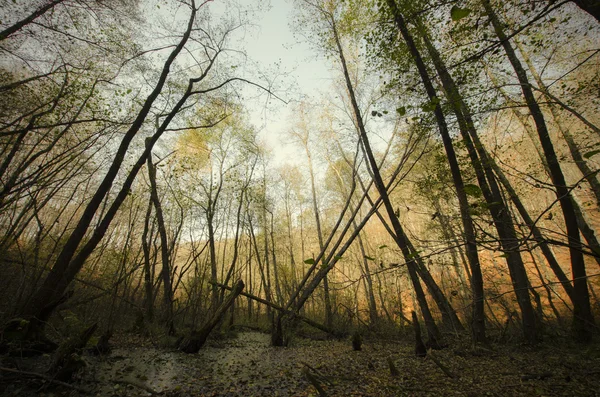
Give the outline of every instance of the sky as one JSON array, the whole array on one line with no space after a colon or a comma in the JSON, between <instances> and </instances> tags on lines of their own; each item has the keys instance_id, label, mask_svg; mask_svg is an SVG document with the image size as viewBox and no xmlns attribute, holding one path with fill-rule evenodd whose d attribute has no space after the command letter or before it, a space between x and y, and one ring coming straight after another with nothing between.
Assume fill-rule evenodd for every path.
<instances>
[{"instance_id":1,"label":"sky","mask_svg":"<svg viewBox=\"0 0 600 397\"><path fill-rule=\"evenodd\" d=\"M255 21L257 28L245 38L245 50L249 58L258 63L263 70L271 71L276 69L277 64L282 74L279 80L281 87L288 88L276 93L286 101L297 99L302 95L316 96L319 91L329 87L331 76L327 61L322 58L300 37L295 37L290 23L293 13L292 0L272 0L269 9L258 14L259 18ZM256 127L260 129L260 134L273 149L274 162L277 164L293 160L296 149L287 143L283 132L288 129L289 122L288 115L291 105L285 105L277 101L273 101L272 105L265 110L264 103L254 103L251 108L252 114L251 120ZM257 0L245 0L252 2Z\"/></svg>"}]
</instances>

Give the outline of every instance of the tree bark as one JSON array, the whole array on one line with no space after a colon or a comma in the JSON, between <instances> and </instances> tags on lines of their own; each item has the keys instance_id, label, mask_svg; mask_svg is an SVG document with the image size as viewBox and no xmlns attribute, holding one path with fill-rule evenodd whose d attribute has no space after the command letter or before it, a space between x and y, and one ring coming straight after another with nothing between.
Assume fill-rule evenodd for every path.
<instances>
[{"instance_id":1,"label":"tree bark","mask_svg":"<svg viewBox=\"0 0 600 397\"><path fill-rule=\"evenodd\" d=\"M496 33L517 76L527 105L535 123L538 134L548 165L552 181L556 189L556 195L560 203L568 235L574 290L574 312L572 329L576 339L581 342L590 342L592 337L594 321L590 305L586 270L575 212L571 199L571 193L567 185L544 119L543 114L534 96L525 71L504 31L504 27L500 21L488 0L483 0L483 5Z\"/></svg>"},{"instance_id":2,"label":"tree bark","mask_svg":"<svg viewBox=\"0 0 600 397\"><path fill-rule=\"evenodd\" d=\"M429 343L432 345L437 345L440 338L440 334L436 324L431 313L424 293L417 274L414 256L410 251L406 242L406 237L404 231L394 210L370 145L363 119L355 94L354 89L347 66L344 54L333 15L326 15L330 20L332 31L337 49L353 111L362 147L366 155L375 186L379 194L387 213L393 227L396 238L396 243L401 250L405 259L410 278L418 300L421 311L425 320L427 331L428 329Z\"/></svg>"},{"instance_id":3,"label":"tree bark","mask_svg":"<svg viewBox=\"0 0 600 397\"><path fill-rule=\"evenodd\" d=\"M244 287L243 281L239 280L233 288L231 292L216 310L209 320L209 321L205 323L199 331L193 333L182 341L178 347L179 350L190 354L197 353L204 344L214 327L218 324L225 313L234 302L236 298L242 291Z\"/></svg>"},{"instance_id":4,"label":"tree bark","mask_svg":"<svg viewBox=\"0 0 600 397\"><path fill-rule=\"evenodd\" d=\"M485 328L483 280L477 249L475 231L469 208L468 200L464 188L464 184L452 142L441 106L437 103L434 110L437 123L447 156L458 200L466 243L466 252L471 272L471 287L473 295L471 332L475 342L486 342ZM402 16L397 7L395 0L386 0L392 12L397 27L407 44L418 69L430 101L438 100L436 92L426 67Z\"/></svg>"},{"instance_id":5,"label":"tree bark","mask_svg":"<svg viewBox=\"0 0 600 397\"><path fill-rule=\"evenodd\" d=\"M573 0L574 3L581 9L596 19L597 22L600 22L600 3L596 0Z\"/></svg>"},{"instance_id":6,"label":"tree bark","mask_svg":"<svg viewBox=\"0 0 600 397\"><path fill-rule=\"evenodd\" d=\"M155 210L161 245L161 257L162 265L161 274L163 285L163 306L165 311L165 315L164 319L168 335L174 335L175 333L173 314L173 294L171 278L171 263L169 255L169 247L164 217L162 207L158 193L156 178L156 169L152 161L151 151L147 158L147 164L151 193L151 198ZM148 139L146 142L147 149L150 150L150 142Z\"/></svg>"},{"instance_id":7,"label":"tree bark","mask_svg":"<svg viewBox=\"0 0 600 397\"><path fill-rule=\"evenodd\" d=\"M154 276L152 271L150 250L150 246L148 241L149 235L149 230L150 218L152 210L152 200L150 199L148 203L148 207L146 212L142 237L142 247L144 258L144 290L145 288L144 305L146 319L149 323L153 321L154 313L153 280Z\"/></svg>"},{"instance_id":8,"label":"tree bark","mask_svg":"<svg viewBox=\"0 0 600 397\"><path fill-rule=\"evenodd\" d=\"M535 314L529 295L529 281L523 261L519 251L519 241L517 237L515 227L492 171L484 148L475 129L470 110L464 101L452 77L446 67L438 51L432 44L424 27L418 19L416 22L435 68L440 78L450 104L457 118L461 135L466 146L482 192L486 201L500 240L500 245L504 253L518 303L522 313L523 329L524 335L528 343L535 344L540 338Z\"/></svg>"}]
</instances>

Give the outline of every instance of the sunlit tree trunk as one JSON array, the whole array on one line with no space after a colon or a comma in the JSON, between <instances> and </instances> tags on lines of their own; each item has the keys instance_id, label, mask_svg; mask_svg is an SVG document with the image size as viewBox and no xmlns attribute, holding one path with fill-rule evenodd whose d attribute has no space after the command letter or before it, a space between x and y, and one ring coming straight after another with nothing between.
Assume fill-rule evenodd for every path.
<instances>
[{"instance_id":1,"label":"sunlit tree trunk","mask_svg":"<svg viewBox=\"0 0 600 397\"><path fill-rule=\"evenodd\" d=\"M152 211L152 201L150 198L145 216L144 227L142 237L142 246L144 257L144 285L145 291L144 304L146 319L150 324L153 320L154 314L153 281L154 277L152 271L150 247L148 239L149 239L150 219Z\"/></svg>"},{"instance_id":2,"label":"sunlit tree trunk","mask_svg":"<svg viewBox=\"0 0 600 397\"><path fill-rule=\"evenodd\" d=\"M295 131L294 133L300 140L305 150L310 179L311 195L311 199L314 215L316 228L320 251L324 251L324 243L317 195L315 183L315 179L313 161L311 150L309 148L309 131L306 130L310 127L305 125L305 120L301 120L301 125L298 127L306 131ZM325 306L325 322L328 327L332 327L332 312L328 281L328 277L326 276L323 281L323 298ZM300 109L303 114L305 109Z\"/></svg>"},{"instance_id":3,"label":"sunlit tree trunk","mask_svg":"<svg viewBox=\"0 0 600 397\"><path fill-rule=\"evenodd\" d=\"M524 222L530 229L549 265L571 300L574 292L572 285L563 271L546 240L525 208L516 192L506 177L501 169L490 156L490 162L500 182L508 194Z\"/></svg>"},{"instance_id":4,"label":"sunlit tree trunk","mask_svg":"<svg viewBox=\"0 0 600 397\"><path fill-rule=\"evenodd\" d=\"M504 31L504 27L500 21L488 0L482 0L483 5L496 33L517 76L526 102L537 129L538 135L546 158L553 183L556 189L556 196L560 203L568 235L574 290L574 301L573 332L576 339L582 342L590 342L592 337L592 329L594 322L590 305L586 270L575 212L571 199L571 193L567 185L544 119L543 114L533 94L527 75L510 42Z\"/></svg>"},{"instance_id":5,"label":"sunlit tree trunk","mask_svg":"<svg viewBox=\"0 0 600 397\"><path fill-rule=\"evenodd\" d=\"M333 15L329 14L327 16L331 25L332 32L342 69L352 108L360 138L372 175L375 186L382 200L384 207L392 225L395 235L395 240L405 259L410 278L413 285L424 320L428 331L429 341L430 345L437 345L440 338L440 334L429 308L428 304L417 273L414 253L411 253L406 242L406 236L392 205L369 142L362 116L354 91L354 87L348 70L342 46Z\"/></svg>"},{"instance_id":6,"label":"sunlit tree trunk","mask_svg":"<svg viewBox=\"0 0 600 397\"><path fill-rule=\"evenodd\" d=\"M556 106L551 103L552 99L543 93L549 92L543 80L522 44L518 40L514 40L517 47L530 72L539 88L550 103L548 107L556 126L564 138L574 162L580 171L583 177L588 183L596 200L597 207L600 207L600 183L598 180L598 172L591 169L584 158L572 134L562 123L559 112L557 111Z\"/></svg>"},{"instance_id":7,"label":"sunlit tree trunk","mask_svg":"<svg viewBox=\"0 0 600 397\"><path fill-rule=\"evenodd\" d=\"M513 222L492 172L486 153L475 129L470 112L436 48L430 42L425 27L417 19L416 24L444 88L450 104L458 120L459 128L466 146L482 192L487 203L500 239L500 244L505 255L518 303L522 313L523 329L526 340L530 343L536 343L540 337L535 313L531 304L529 293L529 282L523 261L519 252L519 242ZM405 25L406 34L410 36ZM424 65L422 70L426 72Z\"/></svg>"},{"instance_id":8,"label":"sunlit tree trunk","mask_svg":"<svg viewBox=\"0 0 600 397\"><path fill-rule=\"evenodd\" d=\"M483 280L477 250L475 231L469 209L469 205L463 180L447 125L440 105L436 102L434 111L438 127L448 159L451 172L458 200L466 243L466 252L471 272L471 287L473 295L471 331L475 342L485 342L486 338L485 331ZM403 37L416 64L430 101L439 101L425 65L411 35L397 6L395 0L387 0L388 5L392 11L396 25Z\"/></svg>"}]
</instances>

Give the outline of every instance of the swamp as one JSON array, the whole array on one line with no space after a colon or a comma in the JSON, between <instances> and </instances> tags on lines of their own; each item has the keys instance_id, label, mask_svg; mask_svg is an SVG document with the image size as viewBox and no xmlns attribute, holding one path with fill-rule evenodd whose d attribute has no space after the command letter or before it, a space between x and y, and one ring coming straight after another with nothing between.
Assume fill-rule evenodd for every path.
<instances>
[{"instance_id":1,"label":"swamp","mask_svg":"<svg viewBox=\"0 0 600 397\"><path fill-rule=\"evenodd\" d=\"M0 396L600 396L600 72L600 2L591 0L0 0Z\"/></svg>"}]
</instances>

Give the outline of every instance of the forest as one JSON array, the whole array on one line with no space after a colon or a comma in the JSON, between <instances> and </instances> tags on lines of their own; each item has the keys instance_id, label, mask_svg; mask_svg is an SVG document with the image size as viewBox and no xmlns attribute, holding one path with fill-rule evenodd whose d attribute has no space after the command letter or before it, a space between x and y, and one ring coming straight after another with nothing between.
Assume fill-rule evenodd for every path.
<instances>
[{"instance_id":1,"label":"forest","mask_svg":"<svg viewBox=\"0 0 600 397\"><path fill-rule=\"evenodd\" d=\"M595 0L271 0L0 0L0 394L14 396L447 396L591 396L600 391L600 245L596 231L600 228L600 3ZM280 1L291 8L288 23L295 36L331 72L316 92L306 95L283 66L258 63L246 53L247 40L266 11ZM275 134L264 134L267 123L277 126Z\"/></svg>"}]
</instances>

